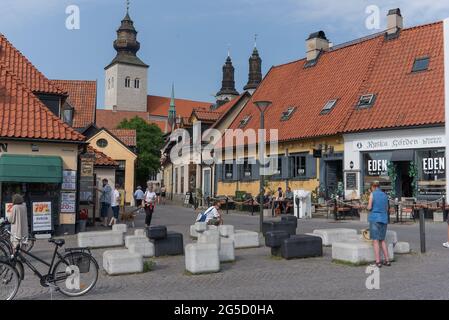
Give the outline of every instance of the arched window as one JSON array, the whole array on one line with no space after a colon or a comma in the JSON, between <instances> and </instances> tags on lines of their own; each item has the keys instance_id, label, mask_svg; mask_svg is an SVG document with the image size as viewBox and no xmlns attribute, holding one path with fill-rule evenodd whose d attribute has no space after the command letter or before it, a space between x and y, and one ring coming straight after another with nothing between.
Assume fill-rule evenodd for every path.
<instances>
[{"instance_id":1,"label":"arched window","mask_svg":"<svg viewBox=\"0 0 449 320\"><path fill-rule=\"evenodd\" d=\"M111 87L113 90L114 86L114 77L112 77L111 83Z\"/></svg>"},{"instance_id":2,"label":"arched window","mask_svg":"<svg viewBox=\"0 0 449 320\"><path fill-rule=\"evenodd\" d=\"M125 87L128 88L130 87L131 80L130 77L126 77L125 80Z\"/></svg>"},{"instance_id":3,"label":"arched window","mask_svg":"<svg viewBox=\"0 0 449 320\"><path fill-rule=\"evenodd\" d=\"M134 87L138 89L140 88L140 79L138 78L136 78L134 82Z\"/></svg>"}]
</instances>

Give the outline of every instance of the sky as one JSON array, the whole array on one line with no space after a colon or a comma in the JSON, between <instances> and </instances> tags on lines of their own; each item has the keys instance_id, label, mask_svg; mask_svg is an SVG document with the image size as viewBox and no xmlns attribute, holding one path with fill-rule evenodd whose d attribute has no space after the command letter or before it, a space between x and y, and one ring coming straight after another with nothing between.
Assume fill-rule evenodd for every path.
<instances>
[{"instance_id":1,"label":"sky","mask_svg":"<svg viewBox=\"0 0 449 320\"><path fill-rule=\"evenodd\" d=\"M332 43L337 44L384 30L386 26L386 15L389 9L400 7L406 27L437 21L449 17L449 1L433 0L345 0L341 1L327 0L130 0L130 15L136 27L141 48L138 55L144 62L150 65L148 93L153 95L170 96L171 84L175 84L177 98L212 102L221 85L222 69L229 47L235 69L236 89L241 92L248 79L248 60L254 45L254 34L258 35L257 46L262 59L264 76L272 66L300 59L305 56L305 40L310 33L321 30L325 31L327 37ZM126 0L1 0L0 31L41 71L51 79L98 80L98 108L102 108L104 101L104 67L110 63L116 53L112 46L117 30L126 11ZM80 29L70 30L66 28L67 13L65 8L75 4L79 9ZM379 29L373 29L376 25L377 20Z\"/></svg>"}]
</instances>

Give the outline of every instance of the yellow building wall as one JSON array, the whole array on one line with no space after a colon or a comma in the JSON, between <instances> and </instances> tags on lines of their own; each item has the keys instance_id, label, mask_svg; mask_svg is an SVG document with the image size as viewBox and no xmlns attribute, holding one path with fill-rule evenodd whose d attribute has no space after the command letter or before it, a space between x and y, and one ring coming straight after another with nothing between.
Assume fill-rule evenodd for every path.
<instances>
[{"instance_id":1,"label":"yellow building wall","mask_svg":"<svg viewBox=\"0 0 449 320\"><path fill-rule=\"evenodd\" d=\"M334 153L344 152L343 136L334 136L320 139L312 139L300 141L296 141L285 143L279 143L278 150L278 155L285 155L287 148L289 154L308 152L312 154L314 147L320 144L326 145L334 147ZM223 195L234 196L236 191L243 191L250 193L254 196L259 193L260 183L257 179L257 181L245 182L238 181L232 182L228 182L218 181L217 188L217 195ZM289 187L293 190L300 189L311 191L315 190L319 186L320 168L319 164L320 159L316 159L316 172L317 174L316 179L304 180L289 180L288 183ZM267 189L275 192L279 186L285 191L286 187L286 180L269 180ZM250 153L250 157L258 157L255 155ZM269 150L268 145L266 150Z\"/></svg>"},{"instance_id":2,"label":"yellow building wall","mask_svg":"<svg viewBox=\"0 0 449 320\"><path fill-rule=\"evenodd\" d=\"M107 132L103 130L101 131L87 141L93 146L93 147L115 160L125 161L125 184L126 202L134 204L133 193L134 195L135 179L135 163L137 156L131 151ZM97 141L100 139L104 139L108 141L108 145L104 148L97 147Z\"/></svg>"}]
</instances>

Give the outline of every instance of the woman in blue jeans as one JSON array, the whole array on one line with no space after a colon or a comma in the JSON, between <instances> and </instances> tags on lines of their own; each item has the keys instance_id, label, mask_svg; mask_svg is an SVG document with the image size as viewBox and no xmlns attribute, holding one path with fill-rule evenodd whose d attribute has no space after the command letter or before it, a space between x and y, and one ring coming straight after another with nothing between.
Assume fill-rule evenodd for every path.
<instances>
[{"instance_id":1,"label":"woman in blue jeans","mask_svg":"<svg viewBox=\"0 0 449 320\"><path fill-rule=\"evenodd\" d=\"M388 251L387 245L385 241L388 221L388 197L384 192L380 190L378 181L374 181L371 186L371 193L367 209L371 211L368 219L370 226L370 237L373 241L376 263L376 267L382 267L380 256L380 247L382 248L383 254L385 259L383 265L390 266Z\"/></svg>"}]
</instances>

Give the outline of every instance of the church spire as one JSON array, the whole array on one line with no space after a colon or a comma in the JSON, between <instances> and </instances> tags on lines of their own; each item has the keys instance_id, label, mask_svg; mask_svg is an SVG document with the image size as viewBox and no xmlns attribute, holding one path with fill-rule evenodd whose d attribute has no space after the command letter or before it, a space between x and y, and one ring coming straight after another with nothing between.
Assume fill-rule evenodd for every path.
<instances>
[{"instance_id":1,"label":"church spire","mask_svg":"<svg viewBox=\"0 0 449 320\"><path fill-rule=\"evenodd\" d=\"M255 43L252 55L249 59L249 73L248 82L244 89L250 91L254 92L262 80L262 60L259 55L257 48L257 35L255 35Z\"/></svg>"},{"instance_id":2,"label":"church spire","mask_svg":"<svg viewBox=\"0 0 449 320\"><path fill-rule=\"evenodd\" d=\"M223 77L221 90L217 94L217 100L222 101L231 100L240 94L238 92L235 88L235 83L234 76L235 70L233 66L232 61L230 54L230 50L228 48L228 55L225 63L223 67Z\"/></svg>"},{"instance_id":3,"label":"church spire","mask_svg":"<svg viewBox=\"0 0 449 320\"><path fill-rule=\"evenodd\" d=\"M173 82L172 87L171 98L169 110L168 119L168 124L172 132L174 130L176 123L176 114L175 97L175 93L174 84Z\"/></svg>"},{"instance_id":4,"label":"church spire","mask_svg":"<svg viewBox=\"0 0 449 320\"><path fill-rule=\"evenodd\" d=\"M149 67L137 57L137 53L140 49L140 44L137 40L137 32L134 26L134 23L129 14L130 2L131 1L127 0L126 3L126 16L122 19L121 24L117 32L117 39L114 41L113 46L117 53L116 57L114 59L106 68L108 68L114 64L122 62L128 64Z\"/></svg>"}]
</instances>

